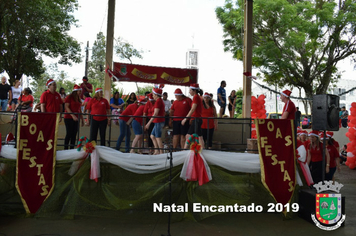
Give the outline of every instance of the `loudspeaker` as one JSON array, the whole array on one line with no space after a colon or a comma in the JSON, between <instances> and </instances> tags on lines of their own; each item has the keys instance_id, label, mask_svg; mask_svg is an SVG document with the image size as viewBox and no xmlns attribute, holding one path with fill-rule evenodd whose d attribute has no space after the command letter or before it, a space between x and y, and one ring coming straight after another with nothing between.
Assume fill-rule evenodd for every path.
<instances>
[{"instance_id":1,"label":"loudspeaker","mask_svg":"<svg viewBox=\"0 0 356 236\"><path fill-rule=\"evenodd\" d=\"M313 95L312 116L312 130L318 130L339 131L339 96L335 95L325 94L320 95Z\"/></svg>"}]
</instances>

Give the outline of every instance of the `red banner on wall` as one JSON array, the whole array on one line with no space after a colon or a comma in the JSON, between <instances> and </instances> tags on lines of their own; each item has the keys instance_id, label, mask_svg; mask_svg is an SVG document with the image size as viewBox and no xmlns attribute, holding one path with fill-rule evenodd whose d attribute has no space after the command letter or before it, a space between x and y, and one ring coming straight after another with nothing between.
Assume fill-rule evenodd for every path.
<instances>
[{"instance_id":1,"label":"red banner on wall","mask_svg":"<svg viewBox=\"0 0 356 236\"><path fill-rule=\"evenodd\" d=\"M159 84L170 84L175 85L188 86L193 83L197 83L198 79L197 80L198 69L176 68L159 67L140 65L120 63L114 63L114 69L112 73L117 80L122 81L139 82Z\"/></svg>"},{"instance_id":2,"label":"red banner on wall","mask_svg":"<svg viewBox=\"0 0 356 236\"><path fill-rule=\"evenodd\" d=\"M18 113L17 147L16 185L16 187L21 197L24 206L27 213L35 213L51 193L54 186L55 166L57 138L57 131L59 118L59 114L29 113Z\"/></svg>"},{"instance_id":3,"label":"red banner on wall","mask_svg":"<svg viewBox=\"0 0 356 236\"><path fill-rule=\"evenodd\" d=\"M282 203L284 205L290 202L292 196L295 188L296 179L295 166L295 150L294 129L293 120L269 119L256 119L255 121L258 140L258 144L261 167L261 179L263 184L278 203Z\"/></svg>"}]
</instances>

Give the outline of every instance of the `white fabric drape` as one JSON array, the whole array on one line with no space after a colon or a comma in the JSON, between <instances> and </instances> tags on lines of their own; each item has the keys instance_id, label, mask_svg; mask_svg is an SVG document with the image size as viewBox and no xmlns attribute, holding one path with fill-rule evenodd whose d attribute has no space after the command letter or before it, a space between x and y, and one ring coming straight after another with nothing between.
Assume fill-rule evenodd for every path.
<instances>
[{"instance_id":1,"label":"white fabric drape","mask_svg":"<svg viewBox=\"0 0 356 236\"><path fill-rule=\"evenodd\" d=\"M104 161L120 167L126 170L139 174L143 174L152 173L168 169L169 165L168 153L156 155L147 155L123 153L112 148L97 145L96 148L100 161ZM219 166L230 171L248 173L260 173L260 162L258 154L244 153L237 153L203 150L202 153L208 164ZM65 150L57 151L56 156L56 161L74 161L82 158L86 155L84 151L77 151L75 148L70 150ZM16 160L17 152L13 145L3 145L1 151L1 156L8 159ZM177 166L183 164L190 151L189 149L188 151L173 152L173 166Z\"/></svg>"}]
</instances>

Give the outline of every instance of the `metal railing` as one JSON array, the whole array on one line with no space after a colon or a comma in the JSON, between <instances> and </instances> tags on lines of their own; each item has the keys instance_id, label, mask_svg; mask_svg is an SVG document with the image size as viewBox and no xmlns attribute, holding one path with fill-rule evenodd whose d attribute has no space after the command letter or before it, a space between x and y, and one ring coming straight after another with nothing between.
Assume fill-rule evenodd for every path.
<instances>
[{"instance_id":1,"label":"metal railing","mask_svg":"<svg viewBox=\"0 0 356 236\"><path fill-rule=\"evenodd\" d=\"M213 148L211 149L238 152L246 151L247 139L251 137L251 129L252 119L248 118L239 119L235 118L226 118L204 117L198 118L207 120L207 127L212 122L218 121L219 126L218 131L214 132L214 137L218 134L220 142L217 146L222 146ZM88 114L91 120L90 125L90 130L92 123L93 116L104 116L110 118L111 125L107 127L106 136L108 135L108 140L105 139L106 146L113 148L117 147L112 145L113 141L115 144L117 141L112 139L113 121L115 120L119 121L119 117L139 118L143 118L142 130L143 128L143 136L141 146L134 148L138 150L145 150L149 149L153 150L161 148L147 147L147 141L150 137L149 133L145 132L145 126L147 121L149 120L147 116L134 116L112 115L93 115L85 113L65 113L68 114L74 114L80 116L82 115L84 120ZM172 149L172 131L170 127L165 135L164 144L165 145L163 149L165 152ZM6 125L14 125L15 135L17 132L17 117L16 112L4 112L0 111L0 115L5 116L12 116L10 124L3 124ZM78 143L79 138L83 136L82 127L78 125L75 143ZM234 137L231 141L227 141L227 132L232 132L237 130L241 132L236 132L237 137L231 134L229 138ZM64 142L64 138L58 138L59 141L63 140L63 142L57 142L57 146L65 146ZM194 118L190 117L195 123L195 127L197 128L198 119ZM208 128L207 130L207 136L206 140L209 140L211 133ZM166 118L166 116L152 116L151 118ZM221 132L221 126L226 126L227 130ZM173 151L185 150L181 147L179 148L175 148ZM168 117L173 118L183 119L188 117ZM63 121L64 112L61 115ZM120 149L126 148L120 145ZM77 147L69 146L69 148L75 148ZM204 148L207 148L207 141ZM11 130L13 128L7 128L7 130ZM97 143L102 140L97 139ZM129 148L131 149L131 139ZM15 146L16 144L16 138L15 140Z\"/></svg>"}]
</instances>

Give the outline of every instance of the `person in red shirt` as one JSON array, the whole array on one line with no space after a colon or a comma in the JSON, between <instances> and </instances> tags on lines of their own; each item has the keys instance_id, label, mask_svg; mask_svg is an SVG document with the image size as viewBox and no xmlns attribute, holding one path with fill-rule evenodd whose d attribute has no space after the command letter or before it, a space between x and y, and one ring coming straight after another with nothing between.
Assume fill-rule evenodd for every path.
<instances>
[{"instance_id":1,"label":"person in red shirt","mask_svg":"<svg viewBox=\"0 0 356 236\"><path fill-rule=\"evenodd\" d=\"M154 112L153 106L154 108L155 101L153 97L152 93L148 93L146 97L147 102L144 108L143 117L144 115L143 123L146 125L152 116ZM154 127L154 123L151 123L149 129L147 130L148 136L148 146L150 149L150 154L154 153L153 152L154 145L152 140L150 136Z\"/></svg>"},{"instance_id":2,"label":"person in red shirt","mask_svg":"<svg viewBox=\"0 0 356 236\"><path fill-rule=\"evenodd\" d=\"M287 90L283 90L285 91L281 92L281 97L280 97L283 103L284 102L285 104L283 110L281 119L295 119L295 115L296 109L295 105L290 99L290 97L291 91Z\"/></svg>"},{"instance_id":3,"label":"person in red shirt","mask_svg":"<svg viewBox=\"0 0 356 236\"><path fill-rule=\"evenodd\" d=\"M218 124L217 119L209 119L203 118L202 121L202 127L201 125L203 137L205 144L207 141L208 145L208 149L212 149L212 142L214 131L215 130L217 130L218 126ZM203 97L202 117L213 118L217 118L217 112L212 100L212 94L206 93L205 93Z\"/></svg>"},{"instance_id":4,"label":"person in red shirt","mask_svg":"<svg viewBox=\"0 0 356 236\"><path fill-rule=\"evenodd\" d=\"M127 123L130 119L131 117L129 116L133 116L138 108L138 104L135 102L132 104L128 105L126 109L122 112L119 118L120 135L119 136L116 145L116 149L120 151L120 147L123 140L125 137L125 153L128 153L130 150L130 145L131 129L129 125Z\"/></svg>"},{"instance_id":5,"label":"person in red shirt","mask_svg":"<svg viewBox=\"0 0 356 236\"><path fill-rule=\"evenodd\" d=\"M201 97L199 96L203 95L203 91L199 88L199 84L191 84L189 94L194 97L193 98L191 109L187 115L188 118L184 118L182 121L182 125L186 125L185 124L190 117L191 117L190 121L190 127L186 136L186 140L188 140L189 136L194 133L196 133L199 137L199 142L202 147L204 147L204 140L203 140L201 127L202 123L201 115L202 111L202 106L203 106ZM188 144L186 141L184 148L188 150Z\"/></svg>"},{"instance_id":6,"label":"person in red shirt","mask_svg":"<svg viewBox=\"0 0 356 236\"><path fill-rule=\"evenodd\" d=\"M33 108L33 104L34 100L33 96L31 95L32 93L31 89L28 87L24 89L22 93L23 93L19 98L19 102L17 106L17 109L20 109L21 112L31 112Z\"/></svg>"},{"instance_id":7,"label":"person in red shirt","mask_svg":"<svg viewBox=\"0 0 356 236\"><path fill-rule=\"evenodd\" d=\"M64 144L64 150L68 149L70 142L70 149L73 149L75 146L76 137L78 130L79 120L81 120L83 127L84 123L83 118L81 114L81 98L80 100L81 89L78 85L74 85L72 92L72 93L65 98L65 108L64 121L66 129L66 134ZM78 113L76 114L72 114L74 113Z\"/></svg>"},{"instance_id":8,"label":"person in red shirt","mask_svg":"<svg viewBox=\"0 0 356 236\"><path fill-rule=\"evenodd\" d=\"M87 111L91 116L91 118L90 141L96 141L98 132L100 129L100 144L101 146L105 146L105 141L106 129L107 125L110 125L110 118L107 118L107 116L110 116L111 112L109 102L104 98L103 97L103 92L102 88L98 88L95 90L95 94L94 96L88 103L86 107ZM89 125L89 122L87 122L86 125ZM90 120L88 114L88 121Z\"/></svg>"},{"instance_id":9,"label":"person in red shirt","mask_svg":"<svg viewBox=\"0 0 356 236\"><path fill-rule=\"evenodd\" d=\"M41 108L41 112L63 112L62 100L60 95L56 90L57 86L55 81L53 79L49 79L45 85L49 88L43 93L42 94L40 100Z\"/></svg>"},{"instance_id":10,"label":"person in red shirt","mask_svg":"<svg viewBox=\"0 0 356 236\"><path fill-rule=\"evenodd\" d=\"M129 126L132 122L132 127L135 134L135 137L132 143L132 147L130 153L135 153L135 149L137 145L138 149L141 145L143 134L143 128L142 130L143 122L143 118L142 118L146 102L146 100L144 99L140 99L138 104L139 106L135 113L134 112L133 117L131 117L127 123ZM142 151L139 149L138 153L142 155Z\"/></svg>"},{"instance_id":11,"label":"person in red shirt","mask_svg":"<svg viewBox=\"0 0 356 236\"><path fill-rule=\"evenodd\" d=\"M82 88L81 99L83 100L85 99L84 94L85 93L89 93L89 94L93 92L93 88L92 83L91 85L88 81L88 79L85 75L82 80L83 80L83 83L79 86Z\"/></svg>"},{"instance_id":12,"label":"person in red shirt","mask_svg":"<svg viewBox=\"0 0 356 236\"><path fill-rule=\"evenodd\" d=\"M314 130L309 133L310 141L310 142L306 148L307 152L307 163L310 167L311 173L313 180L314 183L318 183L323 180L322 179L322 172L324 168L325 168L325 173L329 173L330 162L330 158L328 150L325 150L326 164L326 168L322 165L323 160L322 156L323 149L323 145L320 141L319 132Z\"/></svg>"},{"instance_id":13,"label":"person in red shirt","mask_svg":"<svg viewBox=\"0 0 356 236\"><path fill-rule=\"evenodd\" d=\"M162 130L164 126L165 118L165 107L164 103L162 99L162 93L163 93L162 89L158 88L153 88L152 93L155 100L153 117L151 117L151 118L147 124L146 123L145 129L148 130L152 122L153 124L154 122L154 127L150 136L153 142L155 149L154 155L161 154L163 153L163 145L161 137L162 135Z\"/></svg>"},{"instance_id":14,"label":"person in red shirt","mask_svg":"<svg viewBox=\"0 0 356 236\"><path fill-rule=\"evenodd\" d=\"M169 126L173 127L173 149L177 149L178 145L179 143L181 148L185 147L184 146L185 141L185 137L188 132L189 128L189 124L187 121L184 126L180 122L186 117L190 110L192 102L192 100L184 95L182 91L179 88L175 90L174 94L176 98L176 99L173 103L170 109L170 122Z\"/></svg>"},{"instance_id":15,"label":"person in red shirt","mask_svg":"<svg viewBox=\"0 0 356 236\"><path fill-rule=\"evenodd\" d=\"M333 177L336 170L337 168L339 172L340 170L340 165L339 152L337 148L335 147L333 142L329 136L327 134L326 139L326 148L329 154L330 158L330 162L329 169L330 169L329 173L326 173L325 178L325 180L333 180Z\"/></svg>"}]
</instances>

